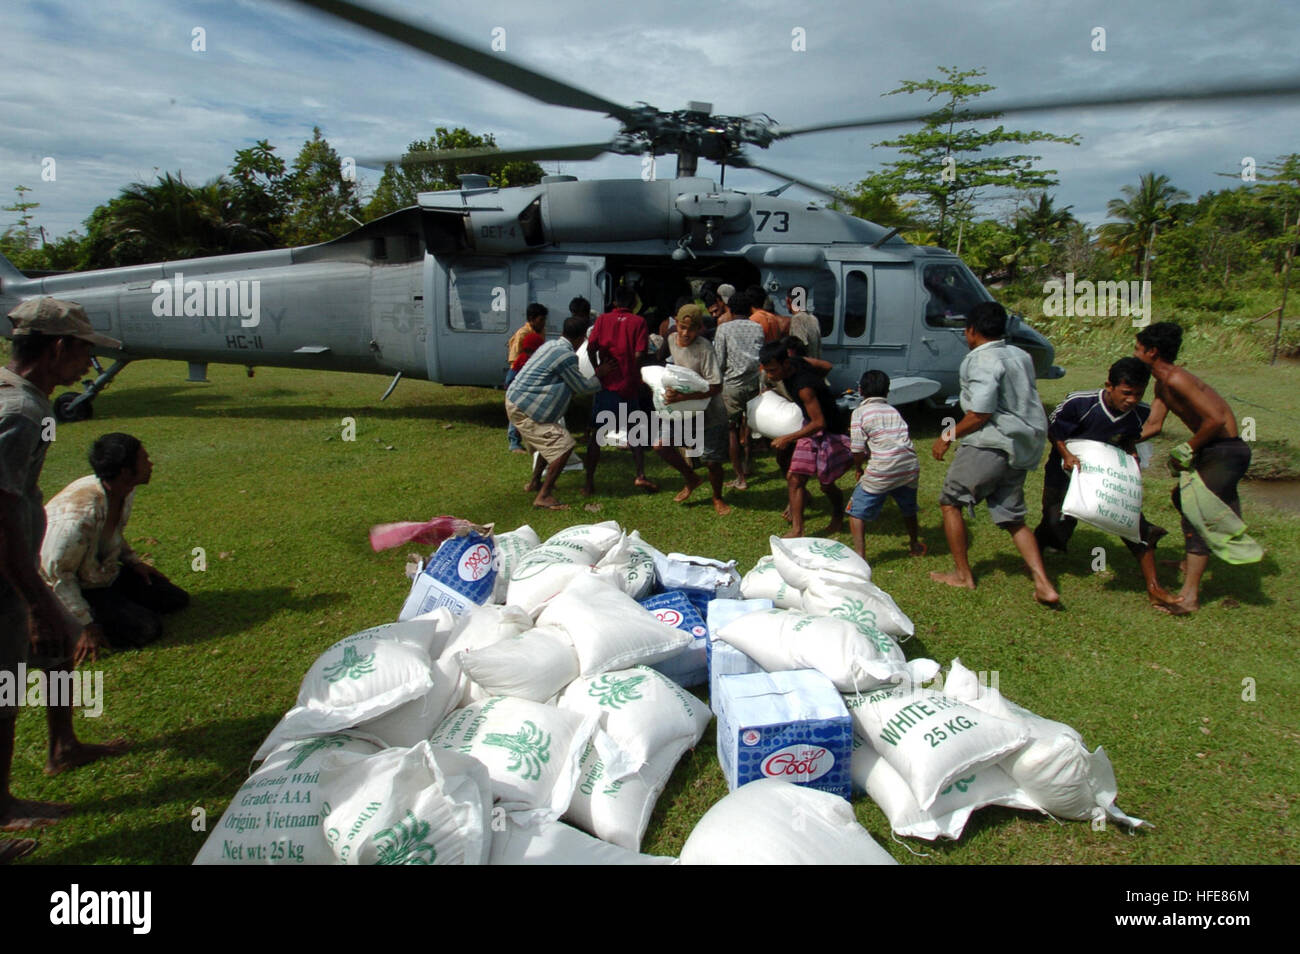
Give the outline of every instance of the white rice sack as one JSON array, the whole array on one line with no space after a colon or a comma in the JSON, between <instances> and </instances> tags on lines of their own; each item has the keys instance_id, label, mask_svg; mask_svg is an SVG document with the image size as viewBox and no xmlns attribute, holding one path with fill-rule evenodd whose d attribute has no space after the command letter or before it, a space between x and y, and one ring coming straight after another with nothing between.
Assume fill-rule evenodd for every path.
<instances>
[{"instance_id":1,"label":"white rice sack","mask_svg":"<svg viewBox=\"0 0 1300 954\"><path fill-rule=\"evenodd\" d=\"M579 762L597 723L595 716L583 716L539 703L505 697L493 697L484 702L452 712L432 734L429 742L436 748L452 749L477 759L487 767L495 801L517 821L524 824L557 819L567 809L577 783Z\"/></svg>"},{"instance_id":2,"label":"white rice sack","mask_svg":"<svg viewBox=\"0 0 1300 954\"><path fill-rule=\"evenodd\" d=\"M855 730L906 779L920 808L930 810L941 791L954 782L996 762L1023 746L1029 740L1028 732L1022 725L993 717L933 690L901 686L860 695L845 695L845 703L853 719Z\"/></svg>"},{"instance_id":3,"label":"white rice sack","mask_svg":"<svg viewBox=\"0 0 1300 954\"><path fill-rule=\"evenodd\" d=\"M490 865L575 865L594 866L617 865L676 865L676 859L670 857L645 855L600 840L561 822L552 822L536 826L522 827L508 821L504 827L493 833Z\"/></svg>"},{"instance_id":4,"label":"white rice sack","mask_svg":"<svg viewBox=\"0 0 1300 954\"><path fill-rule=\"evenodd\" d=\"M749 657L767 672L814 668L829 678L841 692L860 692L912 678L902 651L889 637L879 634L880 643L871 641L852 623L845 620L815 616L799 611L773 609L749 614L726 625L716 636Z\"/></svg>"},{"instance_id":5,"label":"white rice sack","mask_svg":"<svg viewBox=\"0 0 1300 954\"><path fill-rule=\"evenodd\" d=\"M1062 507L1062 514L1074 517L1102 530L1135 542L1140 542L1139 523L1143 500L1142 476L1138 461L1119 447L1099 441L1083 440L1066 441L1066 448L1079 459L1080 467L1072 472L1069 485Z\"/></svg>"},{"instance_id":6,"label":"white rice sack","mask_svg":"<svg viewBox=\"0 0 1300 954\"><path fill-rule=\"evenodd\" d=\"M483 648L458 652L457 657L466 675L489 695L509 696L540 702L547 702L579 676L578 660L571 643L564 631L556 627L536 627Z\"/></svg>"},{"instance_id":7,"label":"white rice sack","mask_svg":"<svg viewBox=\"0 0 1300 954\"><path fill-rule=\"evenodd\" d=\"M944 694L964 702L981 711L1005 720L1022 723L1029 732L1031 739L1047 739L1064 734L1081 743L1083 738L1071 727L1058 721L1046 719L1006 699L995 685L982 684L977 674L963 665L959 658L954 658L942 690Z\"/></svg>"},{"instance_id":8,"label":"white rice sack","mask_svg":"<svg viewBox=\"0 0 1300 954\"><path fill-rule=\"evenodd\" d=\"M612 583L635 600L643 599L653 592L656 580L654 549L644 542L637 531L621 536L619 540L595 566L594 574Z\"/></svg>"},{"instance_id":9,"label":"white rice sack","mask_svg":"<svg viewBox=\"0 0 1300 954\"><path fill-rule=\"evenodd\" d=\"M330 647L311 665L300 687L296 705L290 709L255 753L254 760L260 760L287 740L305 738L364 726L391 714L381 725L387 745L410 744L425 737L455 703L461 688L455 681L436 677L428 654L415 644L387 638L387 626L351 635Z\"/></svg>"},{"instance_id":10,"label":"white rice sack","mask_svg":"<svg viewBox=\"0 0 1300 954\"><path fill-rule=\"evenodd\" d=\"M905 779L860 736L854 733L851 772L855 788L866 792L888 818L892 829L897 835L934 841L939 838L959 839L970 816L977 809L990 804L1029 810L1038 810L1038 806L1026 796L1013 779L997 765L987 766L957 779L941 790L929 810L921 809Z\"/></svg>"},{"instance_id":11,"label":"white rice sack","mask_svg":"<svg viewBox=\"0 0 1300 954\"><path fill-rule=\"evenodd\" d=\"M784 579L801 591L805 591L817 580L833 580L847 584L871 581L870 565L850 547L842 543L822 538L810 537L786 539L770 536L769 541L775 566Z\"/></svg>"},{"instance_id":12,"label":"white rice sack","mask_svg":"<svg viewBox=\"0 0 1300 954\"><path fill-rule=\"evenodd\" d=\"M631 851L638 851L656 803L680 758L688 747L684 742L680 746L659 751L638 771L621 779L611 778L595 745L589 743L580 766L580 780L564 820L605 841Z\"/></svg>"},{"instance_id":13,"label":"white rice sack","mask_svg":"<svg viewBox=\"0 0 1300 954\"><path fill-rule=\"evenodd\" d=\"M596 524L571 526L555 534L544 542L544 546L566 549L582 557L574 560L589 566L595 565L620 539L624 535L622 529L617 522L612 520Z\"/></svg>"},{"instance_id":14,"label":"white rice sack","mask_svg":"<svg viewBox=\"0 0 1300 954\"><path fill-rule=\"evenodd\" d=\"M751 430L766 438L775 438L796 432L803 427L803 408L796 404L783 398L774 391L764 391L748 402L746 410L746 418Z\"/></svg>"},{"instance_id":15,"label":"white rice sack","mask_svg":"<svg viewBox=\"0 0 1300 954\"><path fill-rule=\"evenodd\" d=\"M1058 817L1075 820L1088 820L1102 814L1119 823L1134 827L1144 825L1143 820L1129 816L1116 806L1117 785L1112 764L1101 747L1089 753L1078 732L1069 725L1042 717L1006 699L996 687L981 685L975 674L954 658L944 690L945 694L962 699L980 710L1021 724L1030 735L1030 742L1000 763L1027 795L1045 810Z\"/></svg>"},{"instance_id":16,"label":"white rice sack","mask_svg":"<svg viewBox=\"0 0 1300 954\"><path fill-rule=\"evenodd\" d=\"M675 365L664 366L649 366L642 369L642 380L651 388L655 410L662 416L673 416L704 411L712 400L707 397L676 402L671 405L666 404L664 397L665 390L671 388L681 393L703 393L709 391L710 385L704 378L694 371Z\"/></svg>"},{"instance_id":17,"label":"white rice sack","mask_svg":"<svg viewBox=\"0 0 1300 954\"><path fill-rule=\"evenodd\" d=\"M877 630L897 639L905 640L914 634L915 628L911 620L885 591L870 581L856 581L850 585L826 579L815 579L803 593L803 610L816 615L827 615L850 620L866 630Z\"/></svg>"},{"instance_id":18,"label":"white rice sack","mask_svg":"<svg viewBox=\"0 0 1300 954\"><path fill-rule=\"evenodd\" d=\"M533 618L521 607L512 605L488 604L472 608L459 618L450 640L442 653L433 665L435 682L439 677L456 686L450 706L442 715L476 701L481 701L490 695L465 674L460 661L460 653L476 651L521 634L533 628ZM434 726L441 721L441 715Z\"/></svg>"},{"instance_id":19,"label":"white rice sack","mask_svg":"<svg viewBox=\"0 0 1300 954\"><path fill-rule=\"evenodd\" d=\"M804 595L800 589L787 582L777 569L773 557L765 556L758 560L753 568L742 580L741 589L743 596L748 599L766 599L771 601L775 607L783 609L804 609Z\"/></svg>"},{"instance_id":20,"label":"white rice sack","mask_svg":"<svg viewBox=\"0 0 1300 954\"><path fill-rule=\"evenodd\" d=\"M492 598L493 603L505 603L511 574L527 553L539 546L541 542L537 534L530 525L524 525L513 531L495 535L495 557L497 561L497 573Z\"/></svg>"},{"instance_id":21,"label":"white rice sack","mask_svg":"<svg viewBox=\"0 0 1300 954\"><path fill-rule=\"evenodd\" d=\"M393 748L342 766L325 765L321 770L322 826L339 864L359 865L486 864L490 851L491 794L486 769L472 758L458 753L433 749L426 740L410 748Z\"/></svg>"},{"instance_id":22,"label":"white rice sack","mask_svg":"<svg viewBox=\"0 0 1300 954\"><path fill-rule=\"evenodd\" d=\"M585 676L661 661L675 655L692 642L691 635L659 621L629 596L607 582L590 575L573 579L565 589L551 600L538 618L539 625L555 625L564 630L572 641L579 659L581 674Z\"/></svg>"},{"instance_id":23,"label":"white rice sack","mask_svg":"<svg viewBox=\"0 0 1300 954\"><path fill-rule=\"evenodd\" d=\"M260 768L242 784L192 863L214 865L264 864L277 865L322 865L338 863L321 825L320 768L328 755L337 766L360 760L381 750L379 745L357 738L335 734L290 742L272 752Z\"/></svg>"},{"instance_id":24,"label":"white rice sack","mask_svg":"<svg viewBox=\"0 0 1300 954\"><path fill-rule=\"evenodd\" d=\"M458 625L458 619L447 607L439 607L429 612L406 621L383 624L360 632L356 635L373 635L380 638L406 643L420 648L432 659L436 659L447 645Z\"/></svg>"},{"instance_id":25,"label":"white rice sack","mask_svg":"<svg viewBox=\"0 0 1300 954\"><path fill-rule=\"evenodd\" d=\"M680 860L683 865L714 864L793 865L897 864L856 820L850 803L841 797L815 789L775 779L761 779L739 787L715 804L697 823L682 848Z\"/></svg>"},{"instance_id":26,"label":"white rice sack","mask_svg":"<svg viewBox=\"0 0 1300 954\"><path fill-rule=\"evenodd\" d=\"M708 727L712 714L707 705L659 672L645 666L576 679L558 700L560 709L596 716L601 729L618 747L617 753L606 749L601 754L609 778L618 779L637 771L656 753L666 749L682 751L695 745Z\"/></svg>"},{"instance_id":27,"label":"white rice sack","mask_svg":"<svg viewBox=\"0 0 1300 954\"><path fill-rule=\"evenodd\" d=\"M529 552L514 569L507 590L506 603L520 607L535 616L545 604L558 593L576 576L587 574L595 561L587 562L587 554L583 548L572 549L567 547L542 545Z\"/></svg>"}]
</instances>

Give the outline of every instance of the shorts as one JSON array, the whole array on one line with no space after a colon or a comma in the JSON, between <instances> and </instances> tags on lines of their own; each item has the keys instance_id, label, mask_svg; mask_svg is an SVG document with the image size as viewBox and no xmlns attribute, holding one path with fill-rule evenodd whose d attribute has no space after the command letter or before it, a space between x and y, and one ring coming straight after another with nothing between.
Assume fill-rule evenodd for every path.
<instances>
[{"instance_id":1,"label":"shorts","mask_svg":"<svg viewBox=\"0 0 1300 954\"><path fill-rule=\"evenodd\" d=\"M738 429L744 421L748 402L758 395L758 390L756 386L752 388L732 389L724 386L721 394L727 415L727 422L729 429Z\"/></svg>"},{"instance_id":2,"label":"shorts","mask_svg":"<svg viewBox=\"0 0 1300 954\"><path fill-rule=\"evenodd\" d=\"M973 508L978 503L987 501L991 519L996 526L1007 527L1023 523L1027 512L1024 495L1024 483L1028 471L1010 467L1008 456L1003 452L964 444L959 446L945 476L939 499L940 505Z\"/></svg>"},{"instance_id":3,"label":"shorts","mask_svg":"<svg viewBox=\"0 0 1300 954\"><path fill-rule=\"evenodd\" d=\"M845 512L852 518L864 521L873 521L878 517L887 498L892 497L896 502L903 516L915 516L920 512L917 500L917 483L910 483L878 493L872 493L864 490L860 485L856 486Z\"/></svg>"},{"instance_id":4,"label":"shorts","mask_svg":"<svg viewBox=\"0 0 1300 954\"><path fill-rule=\"evenodd\" d=\"M505 406L509 420L517 429L527 449L538 452L548 464L553 462L574 449L575 441L563 422L543 423L535 421L527 416L515 405L507 399Z\"/></svg>"},{"instance_id":5,"label":"shorts","mask_svg":"<svg viewBox=\"0 0 1300 954\"><path fill-rule=\"evenodd\" d=\"M789 474L816 477L822 486L832 485L846 472L853 459L847 435L839 434L823 434L797 439L787 472Z\"/></svg>"},{"instance_id":6,"label":"shorts","mask_svg":"<svg viewBox=\"0 0 1300 954\"><path fill-rule=\"evenodd\" d=\"M1245 475L1251 460L1251 451L1248 444L1240 438L1226 438L1213 441L1204 446L1194 456L1194 467L1209 490L1240 517L1241 507L1238 492L1238 483ZM1211 553L1206 541L1184 516L1181 521L1185 542L1185 553L1207 556ZM1181 496L1179 487L1175 487L1172 493L1172 502L1181 514Z\"/></svg>"},{"instance_id":7,"label":"shorts","mask_svg":"<svg viewBox=\"0 0 1300 954\"><path fill-rule=\"evenodd\" d=\"M635 428L623 422L634 423L643 409L642 403L637 396L625 396L603 388L593 396L590 422L591 432L594 435L600 425L599 418L602 413L608 412L614 415L615 422L612 429L621 431L625 425L630 432Z\"/></svg>"}]
</instances>

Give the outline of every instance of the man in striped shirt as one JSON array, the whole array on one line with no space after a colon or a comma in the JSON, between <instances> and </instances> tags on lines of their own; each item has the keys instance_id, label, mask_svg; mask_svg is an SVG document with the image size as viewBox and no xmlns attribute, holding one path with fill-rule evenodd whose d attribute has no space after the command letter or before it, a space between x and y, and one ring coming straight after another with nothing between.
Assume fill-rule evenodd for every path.
<instances>
[{"instance_id":1,"label":"man in striped shirt","mask_svg":"<svg viewBox=\"0 0 1300 954\"><path fill-rule=\"evenodd\" d=\"M543 344L519 371L507 391L505 405L508 418L517 429L526 447L538 454L532 477L524 490L536 494L533 506L558 510L568 509L553 496L554 486L576 444L564 423L564 415L573 394L595 393L600 387L599 381L582 376L575 351L585 341L585 321L572 315L564 323L562 337Z\"/></svg>"},{"instance_id":2,"label":"man in striped shirt","mask_svg":"<svg viewBox=\"0 0 1300 954\"><path fill-rule=\"evenodd\" d=\"M850 446L859 479L847 508L855 551L865 559L865 524L879 516L887 497L893 497L902 513L909 536L909 552L914 556L925 555L926 547L919 538L917 493L920 469L919 460L911 441L908 426L897 410L886 402L891 379L879 369L865 372L860 381L860 393L864 400L853 413L850 426ZM863 458L869 458L864 471Z\"/></svg>"}]
</instances>

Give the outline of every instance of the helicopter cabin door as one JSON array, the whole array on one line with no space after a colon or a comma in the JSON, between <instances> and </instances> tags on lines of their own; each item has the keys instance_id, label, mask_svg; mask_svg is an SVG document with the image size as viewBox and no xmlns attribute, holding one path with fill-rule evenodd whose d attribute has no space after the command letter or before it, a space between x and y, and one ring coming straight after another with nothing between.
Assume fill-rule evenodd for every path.
<instances>
[{"instance_id":1,"label":"helicopter cabin door","mask_svg":"<svg viewBox=\"0 0 1300 954\"><path fill-rule=\"evenodd\" d=\"M912 265L864 264L846 263L841 266L844 310L841 326L841 342L851 378L846 386L855 387L862 373L868 370L882 370L893 378L907 374L915 319L915 280Z\"/></svg>"}]
</instances>

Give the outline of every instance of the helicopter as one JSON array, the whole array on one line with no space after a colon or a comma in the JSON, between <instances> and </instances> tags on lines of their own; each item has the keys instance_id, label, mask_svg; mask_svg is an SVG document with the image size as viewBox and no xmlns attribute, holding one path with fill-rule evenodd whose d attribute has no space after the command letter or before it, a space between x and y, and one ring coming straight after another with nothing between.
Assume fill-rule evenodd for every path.
<instances>
[{"instance_id":1,"label":"helicopter","mask_svg":"<svg viewBox=\"0 0 1300 954\"><path fill-rule=\"evenodd\" d=\"M676 154L675 177L582 180L572 175L546 175L537 185L497 188L485 176L461 175L459 189L419 194L418 203L317 245L30 278L0 257L0 306L6 312L26 298L47 295L80 302L97 330L123 342L106 368L95 358L96 377L55 400L56 418L66 422L90 418L95 397L134 359L177 359L189 363L189 380L204 381L208 363L381 374L392 378L385 399L403 377L456 385L496 387L502 382L507 337L522 324L529 301L562 308L575 296L605 304L620 284L635 284L646 314L667 318L680 295L695 295L703 281L762 287L781 308L788 294L819 320L832 389L851 390L868 367L890 374L893 404L925 400L937 406L956 402L959 364L965 355L964 316L971 306L993 297L958 256L945 249L908 244L893 230L784 193L792 183L833 200L830 189L757 163L745 149L831 129L864 128L922 119L931 109L787 128L764 116L717 116L707 102L668 112L645 104L625 106L473 47L439 32L345 0L296 0L301 4L392 39L544 103L600 112L621 124L610 141L508 150L466 149L407 155L410 160L582 160L608 153L647 157ZM987 109L1007 113L1085 106L1278 95L1300 91L1300 82L1020 100ZM1006 339L1030 354L1039 378L1061 377L1052 345L1043 335L1013 315ZM785 181L771 191L743 193L724 187L727 167L754 169ZM719 164L720 181L697 175L700 158ZM380 167L382 159L357 159L358 165Z\"/></svg>"}]
</instances>

